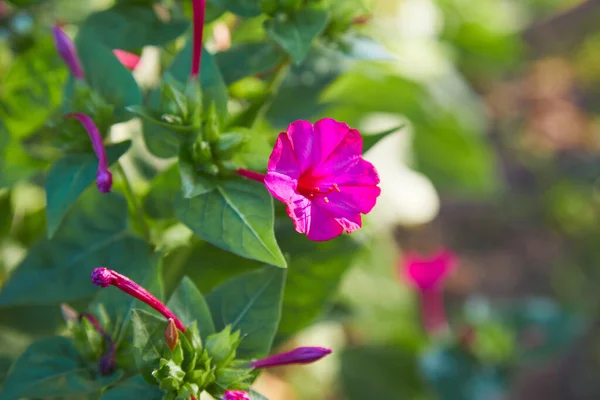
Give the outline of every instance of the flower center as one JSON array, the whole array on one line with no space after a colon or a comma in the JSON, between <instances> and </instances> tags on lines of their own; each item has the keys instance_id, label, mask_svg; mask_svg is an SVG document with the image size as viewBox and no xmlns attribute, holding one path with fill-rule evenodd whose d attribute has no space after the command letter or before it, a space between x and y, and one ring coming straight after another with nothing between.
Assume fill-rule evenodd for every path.
<instances>
[{"instance_id":1,"label":"flower center","mask_svg":"<svg viewBox=\"0 0 600 400\"><path fill-rule=\"evenodd\" d=\"M328 200L327 194L334 192L340 192L340 189L338 185L334 183L328 186L320 186L313 181L309 179L303 179L301 178L298 183L297 190L300 194L312 200L318 198L322 198L325 203L329 203L329 198Z\"/></svg>"}]
</instances>

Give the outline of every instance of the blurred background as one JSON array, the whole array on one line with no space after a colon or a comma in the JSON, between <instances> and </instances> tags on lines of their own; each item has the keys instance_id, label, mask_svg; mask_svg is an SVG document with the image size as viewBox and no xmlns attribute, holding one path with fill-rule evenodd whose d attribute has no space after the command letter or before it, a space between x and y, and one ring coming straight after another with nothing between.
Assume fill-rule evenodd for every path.
<instances>
[{"instance_id":1,"label":"blurred background","mask_svg":"<svg viewBox=\"0 0 600 400\"><path fill-rule=\"evenodd\" d=\"M350 33L320 40L305 63L292 69L261 128L276 133L293 120L333 117L360 129L363 134L394 130L365 155L380 171L383 193L363 230L353 235L363 246L337 264L319 266L343 275L329 311L300 334L280 344L281 348L308 345L331 346L335 354L313 365L270 370L259 378L255 388L272 400L445 399L453 400L524 399L600 399L600 292L597 288L600 281L600 143L598 120L600 97L600 0L338 0L338 12L364 10ZM7 126L17 126L25 117L43 122L52 110L26 106L23 97L43 91L14 72L14 64L26 59L28 67L55 78L52 82L60 88L67 74L52 46L48 28L60 18L76 24L93 10L105 8L111 2L63 0L44 1L15 0L9 4L0 0L0 117ZM6 277L44 231L44 193L35 182L20 182L10 191L0 189L0 275ZM452 334L441 337L428 335L422 328L418 294L403 276L403 252L412 251L426 256L443 247L453 251L459 263L445 284L445 303ZM208 46L215 54L251 36L261 25L226 15L209 25ZM31 337L47 334L43 320L15 322L15 313L3 312L0 321L14 329L2 336L3 371L10 365L12 352L23 348L23 332ZM143 193L151 177L170 163L153 157L141 145L128 155L128 172L137 177L139 189ZM145 47L140 67L134 73L143 86L157 78L158 50ZM31 149L24 133L24 148L5 137L0 137L3 159L20 160ZM248 78L231 85L231 111L236 111L236 96L242 97L256 85L257 78ZM113 128L112 137L140 135L140 124L135 121ZM29 159L16 172L3 170L1 178L16 181L37 165Z\"/></svg>"}]
</instances>

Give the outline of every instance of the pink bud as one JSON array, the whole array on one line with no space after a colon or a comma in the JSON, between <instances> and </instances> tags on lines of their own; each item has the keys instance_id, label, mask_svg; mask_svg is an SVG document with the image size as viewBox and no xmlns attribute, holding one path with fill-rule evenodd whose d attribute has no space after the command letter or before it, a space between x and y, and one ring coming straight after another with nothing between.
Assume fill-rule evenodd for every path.
<instances>
[{"instance_id":1,"label":"pink bud","mask_svg":"<svg viewBox=\"0 0 600 400\"><path fill-rule=\"evenodd\" d=\"M292 364L308 364L316 361L333 352L331 349L319 347L300 347L288 352L270 356L250 363L253 368L262 368L269 367Z\"/></svg>"},{"instance_id":2,"label":"pink bud","mask_svg":"<svg viewBox=\"0 0 600 400\"><path fill-rule=\"evenodd\" d=\"M114 54L121 63L124 66L128 69L132 71L136 68L141 58L141 57L135 54L122 50L118 49L114 49L113 52Z\"/></svg>"},{"instance_id":3,"label":"pink bud","mask_svg":"<svg viewBox=\"0 0 600 400\"><path fill-rule=\"evenodd\" d=\"M92 282L97 286L105 288L111 285L149 305L168 319L172 319L178 329L184 332L186 328L183 324L171 310L159 300L144 288L127 277L104 267L100 267L93 270L91 277Z\"/></svg>"},{"instance_id":4,"label":"pink bud","mask_svg":"<svg viewBox=\"0 0 600 400\"><path fill-rule=\"evenodd\" d=\"M67 34L63 30L57 23L52 29L53 36L56 48L58 52L65 62L76 79L84 79L84 73L73 42Z\"/></svg>"},{"instance_id":5,"label":"pink bud","mask_svg":"<svg viewBox=\"0 0 600 400\"><path fill-rule=\"evenodd\" d=\"M178 331L174 321L172 318L169 318L164 334L165 340L168 347L171 351L173 351L177 345L178 341Z\"/></svg>"}]
</instances>

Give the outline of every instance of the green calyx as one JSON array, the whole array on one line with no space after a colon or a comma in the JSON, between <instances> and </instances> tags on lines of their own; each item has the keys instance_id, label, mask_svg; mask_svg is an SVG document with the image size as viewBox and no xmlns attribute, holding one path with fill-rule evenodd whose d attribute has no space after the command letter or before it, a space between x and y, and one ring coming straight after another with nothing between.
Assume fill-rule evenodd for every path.
<instances>
[{"instance_id":1,"label":"green calyx","mask_svg":"<svg viewBox=\"0 0 600 400\"><path fill-rule=\"evenodd\" d=\"M247 387L252 375L247 362L236 359L236 351L241 341L239 330L232 333L230 325L218 333L209 336L204 344L201 339L195 323L183 333L179 335L179 340L175 347L172 351L165 347L162 355L151 374L156 384L165 392L163 400L188 399L192 396L199 398L200 393L206 391L214 396L221 396L226 389Z\"/></svg>"}]
</instances>

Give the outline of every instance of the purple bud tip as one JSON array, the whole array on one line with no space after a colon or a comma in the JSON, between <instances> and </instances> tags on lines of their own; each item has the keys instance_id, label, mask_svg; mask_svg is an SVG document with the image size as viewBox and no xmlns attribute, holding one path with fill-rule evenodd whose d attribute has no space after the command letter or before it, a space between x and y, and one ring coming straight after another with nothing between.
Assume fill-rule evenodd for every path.
<instances>
[{"instance_id":1,"label":"purple bud tip","mask_svg":"<svg viewBox=\"0 0 600 400\"><path fill-rule=\"evenodd\" d=\"M83 79L84 75L79 58L78 57L74 43L58 24L52 28L52 33L57 51L63 59L73 74L77 79Z\"/></svg>"},{"instance_id":2,"label":"purple bud tip","mask_svg":"<svg viewBox=\"0 0 600 400\"><path fill-rule=\"evenodd\" d=\"M108 351L100 357L99 362L99 369L101 376L105 376L109 375L113 373L116 367L115 347L112 343Z\"/></svg>"},{"instance_id":3,"label":"purple bud tip","mask_svg":"<svg viewBox=\"0 0 600 400\"><path fill-rule=\"evenodd\" d=\"M250 400L250 398L247 392L243 391L231 390L226 390L224 394L223 400Z\"/></svg>"},{"instance_id":4,"label":"purple bud tip","mask_svg":"<svg viewBox=\"0 0 600 400\"><path fill-rule=\"evenodd\" d=\"M262 368L282 365L295 364L305 364L317 361L327 355L333 352L331 349L319 347L300 347L288 352L267 357L263 359L252 362L251 366L255 368Z\"/></svg>"},{"instance_id":5,"label":"purple bud tip","mask_svg":"<svg viewBox=\"0 0 600 400\"><path fill-rule=\"evenodd\" d=\"M110 171L106 169L107 170L103 170L99 169L97 173L96 182L98 188L100 192L105 193L106 193L110 192L112 185L112 175Z\"/></svg>"},{"instance_id":6,"label":"purple bud tip","mask_svg":"<svg viewBox=\"0 0 600 400\"><path fill-rule=\"evenodd\" d=\"M113 278L112 272L108 269L104 267L100 267L94 269L91 275L92 282L97 286L105 288L111 285Z\"/></svg>"}]
</instances>

